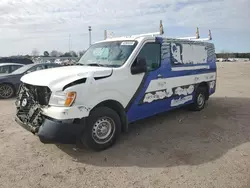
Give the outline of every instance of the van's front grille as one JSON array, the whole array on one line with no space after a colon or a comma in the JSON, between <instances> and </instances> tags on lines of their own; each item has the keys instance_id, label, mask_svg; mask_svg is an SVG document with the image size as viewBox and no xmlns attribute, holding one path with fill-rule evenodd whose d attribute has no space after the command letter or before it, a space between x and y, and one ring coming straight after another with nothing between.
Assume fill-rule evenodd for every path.
<instances>
[{"instance_id":1,"label":"van's front grille","mask_svg":"<svg viewBox=\"0 0 250 188\"><path fill-rule=\"evenodd\" d=\"M41 107L49 104L49 100L51 95L51 92L49 88L44 86L35 86L27 84L22 84L19 90L18 95L16 102L17 111L17 115L22 122L36 127L41 125L42 121L41 111Z\"/></svg>"},{"instance_id":2,"label":"van's front grille","mask_svg":"<svg viewBox=\"0 0 250 188\"><path fill-rule=\"evenodd\" d=\"M23 84L22 86L31 96L34 101L41 105L48 105L51 94L51 92L49 88L45 86L35 86L27 84Z\"/></svg>"}]
</instances>

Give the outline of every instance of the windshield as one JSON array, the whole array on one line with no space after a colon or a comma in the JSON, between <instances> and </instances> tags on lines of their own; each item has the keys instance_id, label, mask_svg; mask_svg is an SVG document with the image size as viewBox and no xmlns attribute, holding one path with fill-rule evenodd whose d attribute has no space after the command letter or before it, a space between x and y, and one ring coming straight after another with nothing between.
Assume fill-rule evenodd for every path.
<instances>
[{"instance_id":1,"label":"windshield","mask_svg":"<svg viewBox=\"0 0 250 188\"><path fill-rule=\"evenodd\" d=\"M122 66L129 57L132 52L138 43L135 41L112 41L110 42L106 42L98 43L93 45L89 48L78 62L77 64L88 65L104 66L113 67L118 67Z\"/></svg>"},{"instance_id":2,"label":"windshield","mask_svg":"<svg viewBox=\"0 0 250 188\"><path fill-rule=\"evenodd\" d=\"M21 74L25 72L33 66L35 65L33 64L29 64L31 65L27 65L20 67L22 68L19 68L11 73L12 74Z\"/></svg>"}]
</instances>

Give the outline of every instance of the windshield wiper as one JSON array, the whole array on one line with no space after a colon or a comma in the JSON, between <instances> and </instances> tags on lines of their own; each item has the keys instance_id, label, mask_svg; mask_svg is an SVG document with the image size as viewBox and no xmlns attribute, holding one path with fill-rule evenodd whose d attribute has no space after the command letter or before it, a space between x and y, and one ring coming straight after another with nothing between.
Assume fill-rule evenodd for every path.
<instances>
[{"instance_id":1,"label":"windshield wiper","mask_svg":"<svg viewBox=\"0 0 250 188\"><path fill-rule=\"evenodd\" d=\"M73 65L89 66L104 66L104 65L96 63L82 64L84 63L77 63Z\"/></svg>"},{"instance_id":2,"label":"windshield wiper","mask_svg":"<svg viewBox=\"0 0 250 188\"><path fill-rule=\"evenodd\" d=\"M94 63L91 63L87 64L84 65L88 66L99 66L103 67L105 65L102 64Z\"/></svg>"}]
</instances>

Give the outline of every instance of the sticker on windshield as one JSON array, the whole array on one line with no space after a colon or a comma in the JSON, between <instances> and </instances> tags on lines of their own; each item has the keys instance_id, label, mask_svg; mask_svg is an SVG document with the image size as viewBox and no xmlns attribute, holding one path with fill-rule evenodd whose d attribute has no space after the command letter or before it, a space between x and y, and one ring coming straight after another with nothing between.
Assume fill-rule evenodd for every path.
<instances>
[{"instance_id":1,"label":"sticker on windshield","mask_svg":"<svg viewBox=\"0 0 250 188\"><path fill-rule=\"evenodd\" d=\"M135 42L133 41L125 41L127 42L122 42L121 45L134 45Z\"/></svg>"}]
</instances>

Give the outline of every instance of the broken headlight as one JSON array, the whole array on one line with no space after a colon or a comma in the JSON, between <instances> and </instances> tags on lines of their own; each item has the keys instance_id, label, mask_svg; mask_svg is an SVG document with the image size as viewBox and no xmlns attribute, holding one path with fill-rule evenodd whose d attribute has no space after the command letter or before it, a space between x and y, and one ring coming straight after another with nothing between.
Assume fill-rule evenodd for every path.
<instances>
[{"instance_id":1,"label":"broken headlight","mask_svg":"<svg viewBox=\"0 0 250 188\"><path fill-rule=\"evenodd\" d=\"M58 91L54 93L52 93L49 104L53 106L63 106L67 107L72 106L72 105L74 102L76 98L76 92L68 92Z\"/></svg>"}]
</instances>

